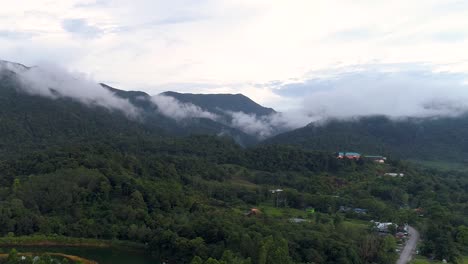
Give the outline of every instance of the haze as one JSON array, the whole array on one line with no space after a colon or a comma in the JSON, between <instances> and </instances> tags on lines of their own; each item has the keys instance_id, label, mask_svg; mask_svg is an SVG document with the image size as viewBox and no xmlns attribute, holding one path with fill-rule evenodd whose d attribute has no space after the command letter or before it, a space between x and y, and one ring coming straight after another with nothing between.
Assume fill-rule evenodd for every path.
<instances>
[{"instance_id":1,"label":"haze","mask_svg":"<svg viewBox=\"0 0 468 264\"><path fill-rule=\"evenodd\" d=\"M409 116L453 115L466 111L468 59L468 3L464 1L292 1L219 1L89 0L37 1L4 1L0 13L0 58L29 65L41 64L45 61L60 65L68 70L82 72L90 79L128 90L142 90L154 95L167 90L197 93L241 93L266 106L272 107L294 118L295 127L323 117L343 117L373 114L385 114L394 117ZM272 122L239 115L238 126L255 128L258 122ZM212 118L216 117L188 107L193 115Z\"/></svg>"}]
</instances>

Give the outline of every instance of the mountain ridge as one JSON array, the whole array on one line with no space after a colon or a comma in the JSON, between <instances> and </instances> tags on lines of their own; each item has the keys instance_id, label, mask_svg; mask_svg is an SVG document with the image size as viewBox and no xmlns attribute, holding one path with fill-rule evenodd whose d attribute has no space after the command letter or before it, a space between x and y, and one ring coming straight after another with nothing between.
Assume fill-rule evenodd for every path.
<instances>
[{"instance_id":1,"label":"mountain ridge","mask_svg":"<svg viewBox=\"0 0 468 264\"><path fill-rule=\"evenodd\" d=\"M394 120L385 116L369 116L351 120L342 120L332 119L322 124L309 124L308 126L284 133L268 139L262 144L284 144L300 146L307 149L330 152L345 151L353 151L370 154L388 155L396 158L430 160L441 160L463 162L468 158L468 141L465 136L468 129L468 114L455 117L421 118L413 118Z\"/></svg>"}]
</instances>

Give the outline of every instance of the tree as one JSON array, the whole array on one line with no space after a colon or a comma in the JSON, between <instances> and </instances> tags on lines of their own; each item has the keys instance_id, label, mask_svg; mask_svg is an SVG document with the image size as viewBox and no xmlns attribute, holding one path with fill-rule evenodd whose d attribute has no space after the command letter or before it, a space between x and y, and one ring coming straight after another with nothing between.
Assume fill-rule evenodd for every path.
<instances>
[{"instance_id":1,"label":"tree","mask_svg":"<svg viewBox=\"0 0 468 264\"><path fill-rule=\"evenodd\" d=\"M203 264L203 260L198 256L195 256L190 263L191 264Z\"/></svg>"}]
</instances>

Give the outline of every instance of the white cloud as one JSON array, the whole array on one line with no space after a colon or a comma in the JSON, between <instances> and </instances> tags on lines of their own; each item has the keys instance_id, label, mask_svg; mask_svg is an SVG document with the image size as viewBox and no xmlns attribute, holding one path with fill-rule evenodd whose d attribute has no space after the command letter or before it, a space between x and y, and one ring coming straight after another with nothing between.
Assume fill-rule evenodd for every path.
<instances>
[{"instance_id":1,"label":"white cloud","mask_svg":"<svg viewBox=\"0 0 468 264\"><path fill-rule=\"evenodd\" d=\"M39 1L19 0L2 3L0 11L0 58L16 61L29 65L48 59L74 70L85 70L96 79L114 83L126 89L135 89L139 87L162 87L166 84L202 83L214 88L210 91L225 90L243 93L261 103L281 109L298 108L290 105L296 102L276 95L266 86L257 86L252 84L307 78L309 72L339 65L367 64L371 62L388 63L429 63L436 66L443 65L446 70L468 72L467 64L458 62L468 60L466 49L468 45L468 6L463 1L447 0L398 0L392 1L300 0L294 1L272 0L238 0L234 1L208 0L195 1L187 0L166 1L160 0L81 0ZM72 35L61 22L71 20L82 22ZM76 38L76 31L98 37ZM197 92L204 87L194 87L190 92Z\"/></svg>"},{"instance_id":2,"label":"white cloud","mask_svg":"<svg viewBox=\"0 0 468 264\"><path fill-rule=\"evenodd\" d=\"M305 126L309 123L315 121L314 117L308 116L303 111L291 111L283 113L275 113L265 116L258 116L254 114L249 114L242 112L227 112L233 118L229 125L251 135L255 136L261 140L279 133Z\"/></svg>"},{"instance_id":3,"label":"white cloud","mask_svg":"<svg viewBox=\"0 0 468 264\"><path fill-rule=\"evenodd\" d=\"M215 114L210 112L204 111L199 107L189 103L183 103L174 98L170 96L156 95L151 98L152 102L157 105L159 112L166 116L174 119L180 121L185 119L198 118L205 118L213 120L217 120L219 117Z\"/></svg>"},{"instance_id":4,"label":"white cloud","mask_svg":"<svg viewBox=\"0 0 468 264\"><path fill-rule=\"evenodd\" d=\"M449 116L462 114L468 110L468 86L465 82L468 78L467 74L439 71L433 71L431 67L426 65L404 65L396 64L379 65L360 65L355 67L343 68L335 72L330 71L324 78L321 72L315 78L312 72L310 79L300 82L285 85L275 91L281 95L286 96L302 98L302 112L317 119L332 117L347 118L356 116L373 115L387 115L391 117L408 117Z\"/></svg>"},{"instance_id":5,"label":"white cloud","mask_svg":"<svg viewBox=\"0 0 468 264\"><path fill-rule=\"evenodd\" d=\"M57 66L49 64L44 64L30 68L26 68L20 65L13 64L6 62L0 62L0 69L5 68L10 70L16 72L21 83L20 88L30 94L42 96L56 99L61 97L70 98L90 106L100 106L112 110L117 110L121 111L129 117L138 117L138 110L127 100L119 98L114 95L108 90L86 76L82 74L69 72Z\"/></svg>"}]
</instances>

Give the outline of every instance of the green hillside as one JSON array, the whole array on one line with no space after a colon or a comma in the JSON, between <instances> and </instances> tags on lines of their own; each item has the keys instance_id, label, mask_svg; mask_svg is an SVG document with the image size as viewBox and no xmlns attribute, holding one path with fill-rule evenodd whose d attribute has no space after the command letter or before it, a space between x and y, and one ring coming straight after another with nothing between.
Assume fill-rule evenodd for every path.
<instances>
[{"instance_id":1,"label":"green hillside","mask_svg":"<svg viewBox=\"0 0 468 264\"><path fill-rule=\"evenodd\" d=\"M222 114L226 111L237 112L243 112L247 114L253 114L258 116L262 116L269 115L275 113L273 109L264 107L256 103L249 98L241 94L200 94L180 93L169 91L161 94L163 95L170 96L175 98L182 102L186 103L190 103L198 106L205 110L213 113Z\"/></svg>"},{"instance_id":2,"label":"green hillside","mask_svg":"<svg viewBox=\"0 0 468 264\"><path fill-rule=\"evenodd\" d=\"M68 98L50 99L21 92L12 72L3 72L0 83L0 235L7 238L0 241L15 241L15 245L28 240L28 236L61 238L67 237L111 241L125 241L140 245L159 262L173 263L250 264L327 263L394 263L397 256L395 252L397 242L392 235L382 236L371 228L370 220L389 221L400 224L408 223L417 227L423 235L422 254L455 263L468 253L467 233L468 175L464 172L419 169L407 163L390 159L385 165L363 160L338 160L328 151L312 151L297 147L274 144L245 148L236 143L232 136L220 137L213 128L225 126L203 118L182 124L160 115L151 104L136 98L146 96L142 93L111 90L144 111L138 119L127 118L123 113L94 106L90 107ZM395 124L387 120L377 118L368 121L376 127L360 128L369 135L387 131ZM395 150L388 142L380 146L382 154ZM405 133L393 127L396 139L406 140ZM404 172L405 177L387 177L385 172ZM369 143L364 151L372 151L373 144ZM351 132L341 134L356 137ZM416 207L425 212L421 216Z\"/></svg>"},{"instance_id":3,"label":"green hillside","mask_svg":"<svg viewBox=\"0 0 468 264\"><path fill-rule=\"evenodd\" d=\"M376 116L374 117L365 117L354 120L331 120L323 124L311 125L289 132L277 136L267 140L266 143L275 143L295 145L310 149L330 152L343 151L354 151L362 153L391 156L397 158L420 160L442 160L456 162L463 162L468 159L468 140L466 136L468 132L468 116L435 118L391 120L385 117Z\"/></svg>"}]
</instances>

